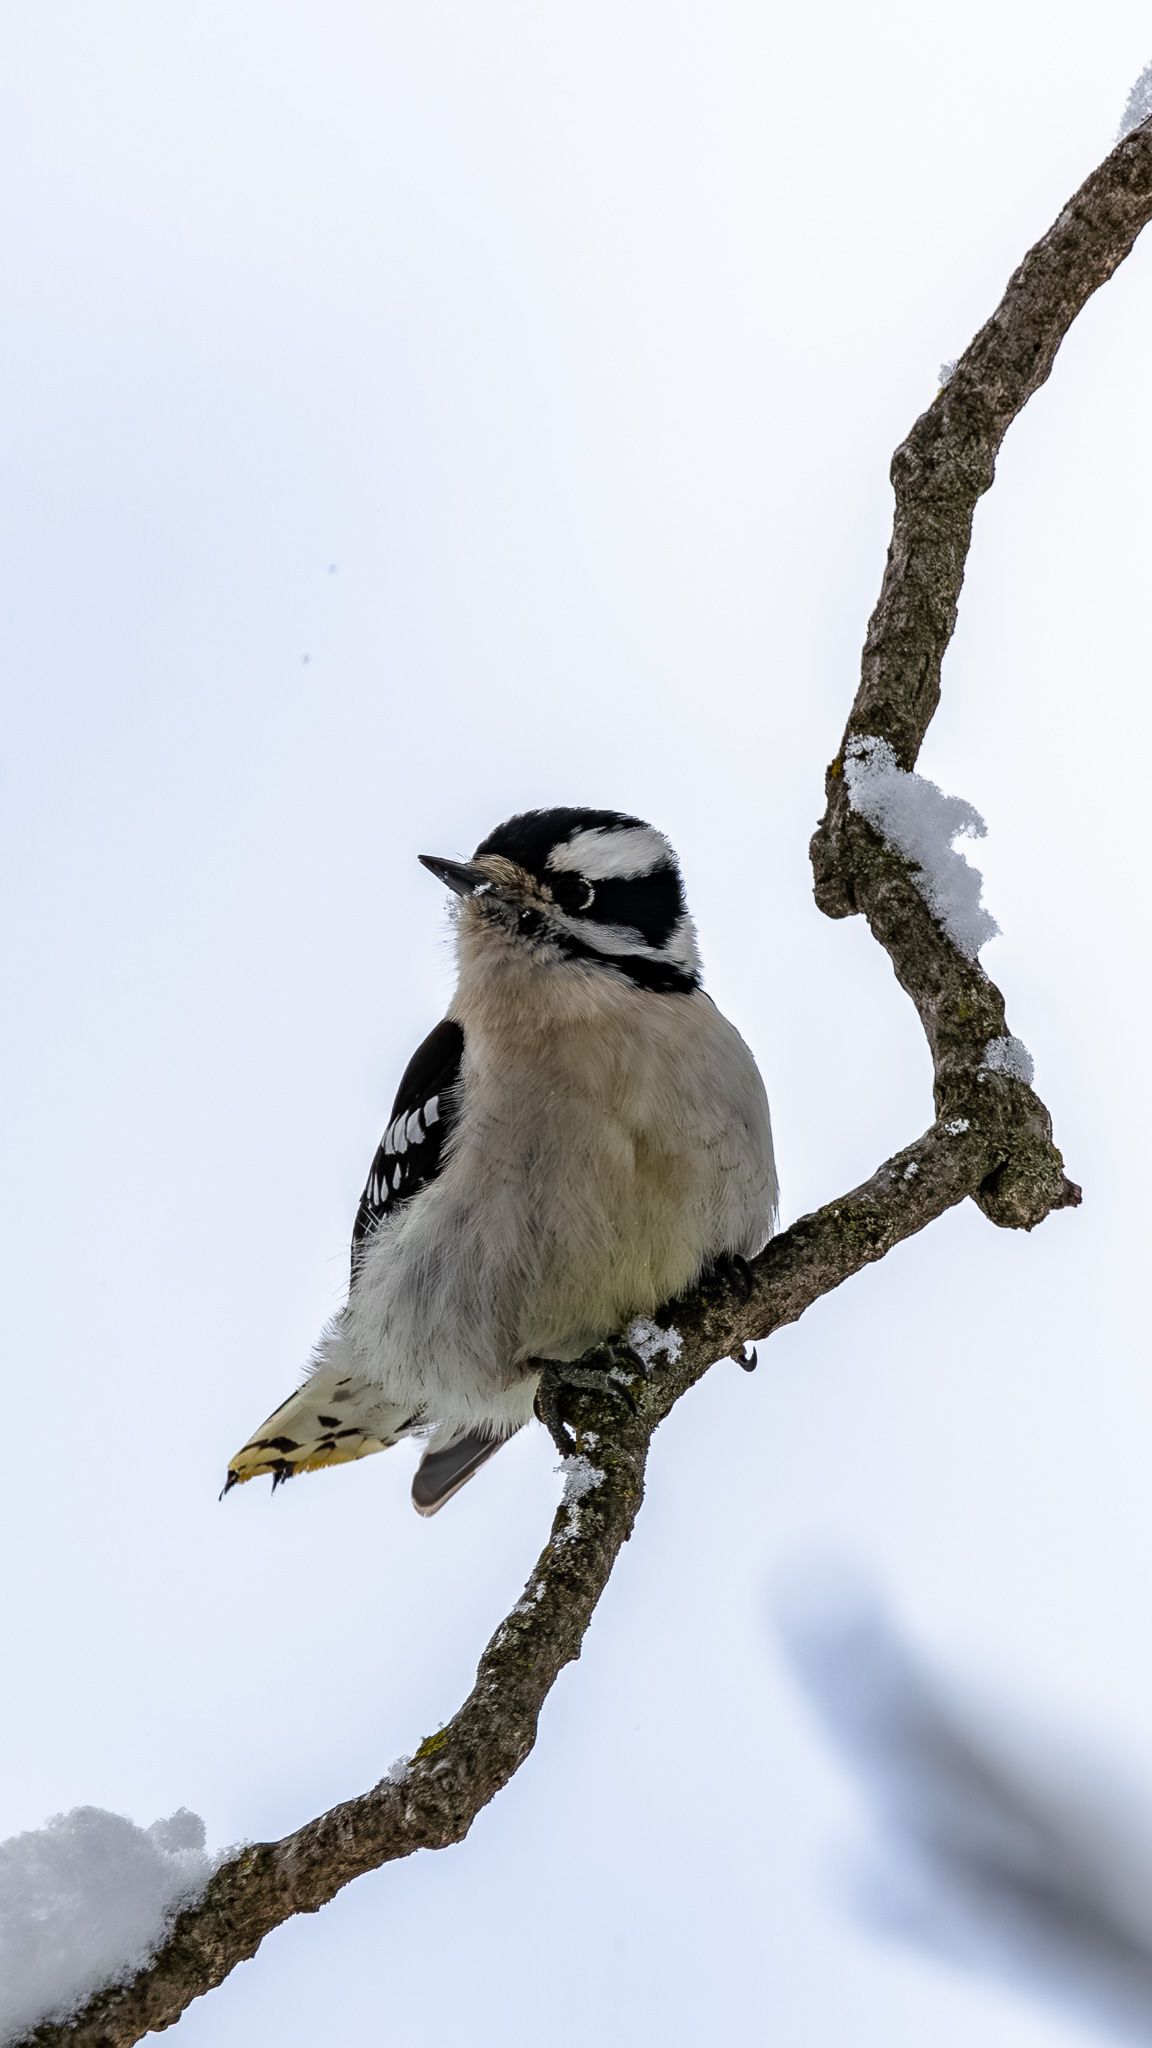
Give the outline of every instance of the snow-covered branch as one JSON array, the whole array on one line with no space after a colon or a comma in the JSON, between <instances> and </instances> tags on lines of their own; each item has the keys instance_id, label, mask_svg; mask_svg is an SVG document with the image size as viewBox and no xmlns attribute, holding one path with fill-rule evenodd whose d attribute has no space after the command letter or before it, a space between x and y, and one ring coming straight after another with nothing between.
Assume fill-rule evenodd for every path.
<instances>
[{"instance_id":1,"label":"snow-covered branch","mask_svg":"<svg viewBox=\"0 0 1152 2048\"><path fill-rule=\"evenodd\" d=\"M1012 276L1000 305L959 358L893 458L891 472L896 501L892 536L879 599L866 632L860 685L826 782L827 808L811 846L818 904L833 918L863 912L920 1015L934 1060L937 1110L943 1118L978 1113L981 1082L1013 1129L1003 1160L973 1194L986 1215L1001 1226L1030 1228L1054 1207L1076 1200L1052 1143L1048 1114L1025 1080L1025 1048L1007 1065L985 1057L990 1046L1012 1038L1005 1025L1003 998L974 956L988 935L966 863L950 849L956 832L979 830L975 815L912 773L940 694L941 663L954 629L976 503L993 482L996 458L1010 423L1049 375L1059 347L1076 316L1129 252L1152 213L1152 122L1131 129L1081 187Z\"/></svg>"},{"instance_id":2,"label":"snow-covered branch","mask_svg":"<svg viewBox=\"0 0 1152 2048\"><path fill-rule=\"evenodd\" d=\"M1080 1196L1064 1175L1045 1107L1028 1084L1027 1054L1006 1029L1003 1000L974 957L988 927L950 845L974 814L911 774L939 694L940 662L953 628L976 500L992 481L995 456L1010 421L1045 378L1072 319L1127 253L1152 212L1152 127L1125 136L1018 269L998 310L961 358L893 461L897 516L883 587L867 636L861 687L828 782L828 811L812 845L818 901L831 916L863 911L923 1020L936 1068L936 1122L859 1188L790 1226L753 1265L748 1292L719 1278L658 1316L644 1338L645 1365L624 1389L606 1375L602 1391L567 1390L562 1398L580 1464L523 1595L482 1654L473 1691L453 1718L375 1786L276 1842L249 1847L223 1861L197 1903L180 1912L151 1962L65 2018L43 2023L24 2042L118 2048L174 2021L193 1998L216 1985L290 1915L314 1911L355 1877L390 1860L458 1841L532 1750L541 1706L563 1667L573 1660L641 1503L648 1446L661 1420L713 1362L797 1319L811 1303L970 1195L997 1224L1028 1228Z\"/></svg>"}]
</instances>

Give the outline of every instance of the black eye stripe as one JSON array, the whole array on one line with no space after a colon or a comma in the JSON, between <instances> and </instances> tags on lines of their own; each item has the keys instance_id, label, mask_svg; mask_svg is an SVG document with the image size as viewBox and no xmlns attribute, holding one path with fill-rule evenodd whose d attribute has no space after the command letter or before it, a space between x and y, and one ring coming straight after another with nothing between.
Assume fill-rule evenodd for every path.
<instances>
[{"instance_id":1,"label":"black eye stripe","mask_svg":"<svg viewBox=\"0 0 1152 2048\"><path fill-rule=\"evenodd\" d=\"M633 878L611 878L595 882L593 901L582 914L591 922L620 926L639 931L646 943L658 948L666 944L685 909L679 874L666 864L648 876Z\"/></svg>"}]
</instances>

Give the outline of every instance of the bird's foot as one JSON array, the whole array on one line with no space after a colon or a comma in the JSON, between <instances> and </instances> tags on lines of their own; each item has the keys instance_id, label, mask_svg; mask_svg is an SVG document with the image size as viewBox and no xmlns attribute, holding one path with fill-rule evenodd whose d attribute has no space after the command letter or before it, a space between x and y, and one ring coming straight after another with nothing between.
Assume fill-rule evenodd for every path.
<instances>
[{"instance_id":1,"label":"bird's foot","mask_svg":"<svg viewBox=\"0 0 1152 2048\"><path fill-rule=\"evenodd\" d=\"M621 1338L612 1338L572 1362L546 1360L534 1361L540 1369L540 1379L534 1403L536 1416L548 1430L563 1458L573 1455L578 1446L578 1430L565 1413L568 1393L606 1394L622 1403L632 1415L636 1413L636 1405L629 1382L644 1375L644 1364Z\"/></svg>"},{"instance_id":2,"label":"bird's foot","mask_svg":"<svg viewBox=\"0 0 1152 2048\"><path fill-rule=\"evenodd\" d=\"M750 1262L740 1254L723 1254L710 1264L704 1277L705 1282L716 1281L736 1291L745 1302L751 1297L755 1287L755 1278Z\"/></svg>"},{"instance_id":3,"label":"bird's foot","mask_svg":"<svg viewBox=\"0 0 1152 2048\"><path fill-rule=\"evenodd\" d=\"M744 1256L736 1254L723 1254L711 1264L704 1278L704 1284L713 1281L736 1293L747 1303L755 1290L755 1278L751 1264ZM754 1371L759 1360L755 1344L737 1341L728 1355L746 1371Z\"/></svg>"}]
</instances>

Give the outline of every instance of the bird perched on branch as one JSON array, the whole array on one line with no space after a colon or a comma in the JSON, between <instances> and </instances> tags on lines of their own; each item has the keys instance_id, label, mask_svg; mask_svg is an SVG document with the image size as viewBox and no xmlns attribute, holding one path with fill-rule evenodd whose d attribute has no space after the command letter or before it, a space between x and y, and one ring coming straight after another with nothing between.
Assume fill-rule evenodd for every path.
<instances>
[{"instance_id":1,"label":"bird perched on branch","mask_svg":"<svg viewBox=\"0 0 1152 2048\"><path fill-rule=\"evenodd\" d=\"M766 1093L749 1049L700 987L700 961L676 857L663 835L638 819L608 810L552 809L518 815L488 835L469 862L421 856L424 865L454 893L459 980L448 1014L417 1050L404 1074L354 1222L349 1300L323 1333L304 1385L267 1419L231 1461L225 1489L263 1473L277 1483L300 1472L359 1458L414 1434L428 1441L412 1487L417 1510L434 1513L532 1413L543 1365L563 1367L696 1282L711 1266L756 1255L774 1227L777 1187Z\"/></svg>"}]
</instances>

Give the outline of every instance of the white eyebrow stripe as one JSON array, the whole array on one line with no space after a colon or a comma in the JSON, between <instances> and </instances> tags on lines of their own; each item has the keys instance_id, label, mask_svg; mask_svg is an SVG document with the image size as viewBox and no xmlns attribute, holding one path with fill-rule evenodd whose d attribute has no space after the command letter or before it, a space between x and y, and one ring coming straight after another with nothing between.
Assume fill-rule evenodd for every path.
<instances>
[{"instance_id":1,"label":"white eyebrow stripe","mask_svg":"<svg viewBox=\"0 0 1152 2048\"><path fill-rule=\"evenodd\" d=\"M594 882L598 880L640 878L667 864L675 869L676 863L670 844L661 832L649 826L584 828L576 832L568 841L553 848L548 857L547 867L554 872L574 872Z\"/></svg>"}]
</instances>

